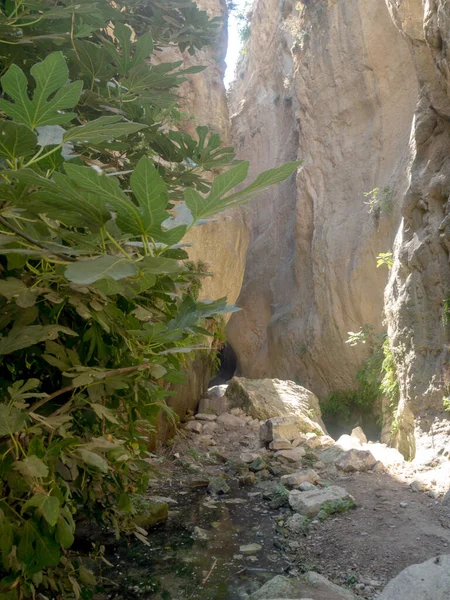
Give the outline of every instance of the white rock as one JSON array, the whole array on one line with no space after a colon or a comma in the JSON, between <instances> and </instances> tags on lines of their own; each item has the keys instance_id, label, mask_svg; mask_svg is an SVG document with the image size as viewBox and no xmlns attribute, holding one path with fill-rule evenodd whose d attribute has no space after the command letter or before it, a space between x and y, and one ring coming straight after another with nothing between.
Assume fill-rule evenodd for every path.
<instances>
[{"instance_id":1,"label":"white rock","mask_svg":"<svg viewBox=\"0 0 450 600\"><path fill-rule=\"evenodd\" d=\"M367 444L367 438L362 428L358 426L359 427L354 428L351 433L351 437L353 437L357 439L363 444Z\"/></svg>"},{"instance_id":2,"label":"white rock","mask_svg":"<svg viewBox=\"0 0 450 600\"><path fill-rule=\"evenodd\" d=\"M351 449L343 453L336 462L336 467L345 472L366 471L370 469L378 462L370 451L357 448Z\"/></svg>"},{"instance_id":3,"label":"white rock","mask_svg":"<svg viewBox=\"0 0 450 600\"><path fill-rule=\"evenodd\" d=\"M303 492L302 491L294 490L289 493L289 504L293 510L303 515L312 517L318 514L323 504L329 501L337 501L335 500L349 501L353 499L344 488L337 486L331 486L327 488Z\"/></svg>"},{"instance_id":4,"label":"white rock","mask_svg":"<svg viewBox=\"0 0 450 600\"><path fill-rule=\"evenodd\" d=\"M212 399L224 397L228 387L227 383L222 385L214 386L208 389L206 396Z\"/></svg>"},{"instance_id":5,"label":"white rock","mask_svg":"<svg viewBox=\"0 0 450 600\"><path fill-rule=\"evenodd\" d=\"M448 600L450 597L450 555L441 555L422 563L409 566L388 583L377 600Z\"/></svg>"}]
</instances>

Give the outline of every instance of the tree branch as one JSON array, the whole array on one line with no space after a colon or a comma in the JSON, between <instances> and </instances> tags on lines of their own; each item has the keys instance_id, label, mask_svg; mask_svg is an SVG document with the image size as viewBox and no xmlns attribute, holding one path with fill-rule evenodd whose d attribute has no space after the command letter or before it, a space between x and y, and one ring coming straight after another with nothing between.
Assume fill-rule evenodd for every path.
<instances>
[{"instance_id":1,"label":"tree branch","mask_svg":"<svg viewBox=\"0 0 450 600\"><path fill-rule=\"evenodd\" d=\"M0 215L0 223L6 228L12 232L16 235L24 239L30 243L48 252L67 262L76 262L76 259L73 258L66 255L55 252L52 251L48 248L42 243L32 238L25 233L24 233L14 226L9 223L4 217Z\"/></svg>"},{"instance_id":2,"label":"tree branch","mask_svg":"<svg viewBox=\"0 0 450 600\"><path fill-rule=\"evenodd\" d=\"M78 388L83 386L70 385L54 392L48 396L40 400L31 406L27 411L29 413L34 412L41 407L55 398L63 394L74 390ZM109 372L101 379L95 383L100 383L106 379L118 375L130 373L136 371L140 369L147 369L151 367L151 363L146 363L146 364L135 366L116 369Z\"/></svg>"}]
</instances>

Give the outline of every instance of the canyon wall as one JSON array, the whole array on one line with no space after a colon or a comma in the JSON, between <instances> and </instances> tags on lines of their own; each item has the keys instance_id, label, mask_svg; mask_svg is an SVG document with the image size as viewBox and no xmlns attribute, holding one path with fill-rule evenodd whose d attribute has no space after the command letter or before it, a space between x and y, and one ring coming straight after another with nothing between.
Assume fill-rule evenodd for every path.
<instances>
[{"instance_id":1,"label":"canyon wall","mask_svg":"<svg viewBox=\"0 0 450 600\"><path fill-rule=\"evenodd\" d=\"M395 241L395 262L385 296L386 311L389 336L396 360L397 374L400 386L400 402L396 414L395 443L406 456L414 456L418 450L418 459L426 461L437 453L449 454L448 442L450 431L449 413L445 410L444 399L450 395L449 341L450 275L449 257L450 245L450 61L450 3L446 0L410 1L387 0L392 19L408 43L420 84L420 90L412 126L408 175L409 186L402 198L402 219Z\"/></svg>"},{"instance_id":2,"label":"canyon wall","mask_svg":"<svg viewBox=\"0 0 450 600\"><path fill-rule=\"evenodd\" d=\"M240 373L249 377L274 377L295 379L322 397L331 391L353 389L355 376L369 350L362 345L353 347L345 343L349 331L356 332L364 324L372 324L377 332L388 331L400 385L400 404L385 431L408 457L415 455L415 440L432 427L442 432L448 423L442 405L448 334L442 323L442 304L450 286L448 259L449 93L448 61L449 3L445 0L315 0L255 0L251 18L251 33L231 95L232 131L239 158L250 159L254 173L296 157L303 161L297 175L254 201L243 213L250 237L243 287L237 304L243 309L232 317L228 327L230 341L238 356ZM377 266L377 254L394 251L394 267Z\"/></svg>"}]
</instances>

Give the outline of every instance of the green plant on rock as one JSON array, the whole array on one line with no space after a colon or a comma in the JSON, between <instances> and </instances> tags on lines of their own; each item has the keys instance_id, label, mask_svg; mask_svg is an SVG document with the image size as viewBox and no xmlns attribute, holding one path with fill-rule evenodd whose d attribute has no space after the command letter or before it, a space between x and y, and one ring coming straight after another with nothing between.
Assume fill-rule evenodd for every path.
<instances>
[{"instance_id":1,"label":"green plant on rock","mask_svg":"<svg viewBox=\"0 0 450 600\"><path fill-rule=\"evenodd\" d=\"M347 422L355 411L370 414L378 402L383 396L389 398L389 405L392 410L398 405L399 393L399 386L395 364L395 359L386 333L375 334L373 326L366 324L357 332L349 332L349 337L346 343L355 346L360 343L370 345L372 352L359 369L356 376L357 390L332 391L320 404L325 417L338 417Z\"/></svg>"},{"instance_id":2,"label":"green plant on rock","mask_svg":"<svg viewBox=\"0 0 450 600\"><path fill-rule=\"evenodd\" d=\"M0 597L5 600L20 600L42 594L46 597L89 599L95 591L95 579L74 547L76 521L83 516L117 533L132 533L145 543L147 532L135 524L133 495L146 489L149 473L147 442L161 408L174 417L165 403L172 384L183 381L184 357L195 350L209 352L212 320L231 309L224 299L203 302L192 296L192 283L197 274L188 268L183 238L190 228L200 225L219 212L248 201L253 195L292 174L297 162L264 173L238 193L234 188L246 179L249 163L235 161L232 149L222 147L218 136L199 126L194 138L176 127L181 116L175 91L187 76L201 70L159 60L162 47L175 46L192 54L213 40L218 24L188 0L134 0L130 3L82 0L75 5L67 2L11 0L0 7L0 273L0 372ZM227 169L210 182L209 172Z\"/></svg>"},{"instance_id":3,"label":"green plant on rock","mask_svg":"<svg viewBox=\"0 0 450 600\"><path fill-rule=\"evenodd\" d=\"M379 219L383 214L388 216L392 214L393 206L393 199L394 195L392 190L387 185L381 189L377 187L368 192L364 193L364 197L368 199L365 203L368 207L368 212L373 215L375 219Z\"/></svg>"},{"instance_id":4,"label":"green plant on rock","mask_svg":"<svg viewBox=\"0 0 450 600\"><path fill-rule=\"evenodd\" d=\"M388 337L387 336L383 344L383 359L382 368L383 378L380 385L380 388L383 394L389 399L391 408L397 407L399 399L399 384L396 371L395 358L389 343Z\"/></svg>"},{"instance_id":5,"label":"green plant on rock","mask_svg":"<svg viewBox=\"0 0 450 600\"><path fill-rule=\"evenodd\" d=\"M448 294L443 300L442 322L444 327L448 327L450 324L450 294Z\"/></svg>"},{"instance_id":6,"label":"green plant on rock","mask_svg":"<svg viewBox=\"0 0 450 600\"><path fill-rule=\"evenodd\" d=\"M388 252L386 253L380 253L377 257L377 269L381 266L386 265L390 271L394 264L393 252Z\"/></svg>"}]
</instances>

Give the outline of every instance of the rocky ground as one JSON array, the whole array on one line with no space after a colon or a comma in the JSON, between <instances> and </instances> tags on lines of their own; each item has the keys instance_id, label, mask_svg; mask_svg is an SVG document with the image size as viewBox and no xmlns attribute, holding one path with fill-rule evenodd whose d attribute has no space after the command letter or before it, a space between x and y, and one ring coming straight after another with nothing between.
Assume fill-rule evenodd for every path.
<instances>
[{"instance_id":1,"label":"rocky ground","mask_svg":"<svg viewBox=\"0 0 450 600\"><path fill-rule=\"evenodd\" d=\"M115 560L124 577L113 597L151 597L163 600L217 598L236 600L283 597L328 600L363 598L370 600L380 597L387 582L408 566L448 552L450 541L450 509L428 467L419 472L395 451L380 444L366 443L361 429L335 442L321 431L298 434L292 438L292 420L284 416L261 422L238 408L230 409L225 398L215 398L214 404L221 403L222 414L213 414L207 401L201 408L208 411L191 416L165 455L154 457L154 467L159 476L153 481L141 519L143 528L163 522L149 533L150 546L130 558L129 550L118 548ZM144 567L148 576L143 580L141 571Z\"/></svg>"}]
</instances>

